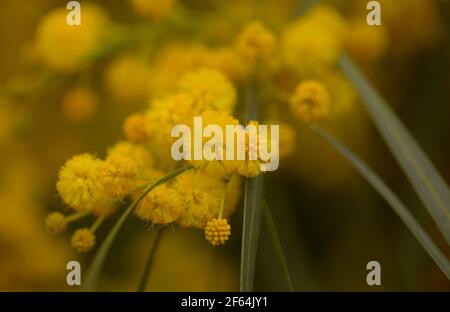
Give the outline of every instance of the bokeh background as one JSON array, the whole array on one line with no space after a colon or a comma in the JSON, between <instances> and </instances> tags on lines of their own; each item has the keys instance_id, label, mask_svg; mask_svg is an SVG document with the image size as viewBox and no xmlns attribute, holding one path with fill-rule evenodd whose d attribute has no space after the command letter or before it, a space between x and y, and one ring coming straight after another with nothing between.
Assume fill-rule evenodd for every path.
<instances>
[{"instance_id":1,"label":"bokeh background","mask_svg":"<svg viewBox=\"0 0 450 312\"><path fill-rule=\"evenodd\" d=\"M106 148L122 137L122 124L125 117L146 107L149 100L167 91L167 86L189 69L196 68L195 60L188 60L196 45L211 47L224 46L232 42L240 29L251 20L260 19L279 32L287 20L308 1L286 0L246 1L178 0L172 23L144 16L128 1L81 1L82 8L85 3L95 2L104 10L115 26L125 26L122 36L140 38L101 50L91 66L73 73L54 73L35 55L36 28L51 10L65 7L67 1L37 0L1 0L0 5L0 272L0 291L78 290L66 285L66 263L71 260L80 260L84 273L94 253L79 255L70 248L69 234L55 237L45 231L44 218L50 211L66 209L57 195L55 185L59 168L73 155L86 152L104 155ZM449 291L450 283L394 213L337 153L306 131L298 131L294 152L281 162L279 170L266 176L266 196L272 211L295 287L299 291ZM382 0L383 38L377 38L358 26L366 21L366 1L357 0L322 1L335 7L353 27L346 45L347 50L391 104L449 183L450 179L450 122L450 2L433 0ZM230 242L218 249L205 242L202 231L171 227L164 232L156 254L147 291L226 291L239 289L240 234L242 223L242 204L231 219L233 232ZM327 127L368 162L401 197L439 246L450 257L449 249L378 135L356 98L351 112L329 122ZM103 290L135 290L152 240L152 233L146 224L133 216L128 221L116 242L105 266L101 284ZM257 261L255 290L278 291L285 289L266 230L263 226ZM72 87L81 84L88 87L98 97L95 109L79 116L62 103ZM366 263L372 260L380 261L382 269L382 287L369 287L366 283ZM138 73L125 69L114 79L111 68L122 58L136 61ZM133 25L147 25L146 29L169 27L166 35L158 37L131 31ZM148 92L133 91L133 76L149 78ZM102 240L114 221L112 217L98 232L98 241ZM337 86L342 93L349 92L347 86ZM116 85L123 85L124 92L117 91ZM269 108L266 118L272 118Z\"/></svg>"}]
</instances>

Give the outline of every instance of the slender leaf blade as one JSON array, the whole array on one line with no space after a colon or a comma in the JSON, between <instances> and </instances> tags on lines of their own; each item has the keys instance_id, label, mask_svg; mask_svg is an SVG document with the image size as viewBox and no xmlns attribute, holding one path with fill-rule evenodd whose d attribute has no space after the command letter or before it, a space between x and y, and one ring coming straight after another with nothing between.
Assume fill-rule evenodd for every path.
<instances>
[{"instance_id":1,"label":"slender leaf blade","mask_svg":"<svg viewBox=\"0 0 450 312\"><path fill-rule=\"evenodd\" d=\"M255 270L256 258L260 233L262 213L262 200L263 180L263 176L258 176L251 179L246 179L245 185L244 208L243 227L241 251L240 285L240 292L246 292L253 291Z\"/></svg>"},{"instance_id":2,"label":"slender leaf blade","mask_svg":"<svg viewBox=\"0 0 450 312\"><path fill-rule=\"evenodd\" d=\"M444 273L449 280L450 278L450 264L448 260L445 256L434 243L409 211L396 195L383 181L379 176L375 173L360 159L341 143L329 134L319 128L311 127L318 135L332 146L343 155L358 172L379 194L391 207L401 219L431 257Z\"/></svg>"},{"instance_id":3,"label":"slender leaf blade","mask_svg":"<svg viewBox=\"0 0 450 312\"><path fill-rule=\"evenodd\" d=\"M293 292L294 290L292 282L286 260L281 244L276 228L271 212L267 203L265 200L264 211L264 217L265 221L275 252L276 256L281 268L285 282L289 292Z\"/></svg>"},{"instance_id":4,"label":"slender leaf blade","mask_svg":"<svg viewBox=\"0 0 450 312\"><path fill-rule=\"evenodd\" d=\"M364 77L353 62L344 55L340 58L339 63L342 69L353 83L377 128L405 174L413 186L419 197L438 226L449 245L450 243L450 191L447 185L432 163L409 132L383 98L369 82Z\"/></svg>"}]
</instances>

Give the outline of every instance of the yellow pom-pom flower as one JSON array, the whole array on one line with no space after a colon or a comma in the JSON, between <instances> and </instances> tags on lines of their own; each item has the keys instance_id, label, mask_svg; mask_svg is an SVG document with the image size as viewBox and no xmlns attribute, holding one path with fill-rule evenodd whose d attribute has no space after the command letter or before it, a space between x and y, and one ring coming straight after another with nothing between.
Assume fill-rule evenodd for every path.
<instances>
[{"instance_id":1,"label":"yellow pom-pom flower","mask_svg":"<svg viewBox=\"0 0 450 312\"><path fill-rule=\"evenodd\" d=\"M104 202L106 196L104 185L100 176L103 166L103 162L100 160L89 154L83 154L72 157L62 168L59 173L59 178L56 186L59 194L65 203L72 208L78 211L82 211L91 210L100 203Z\"/></svg>"},{"instance_id":2,"label":"yellow pom-pom flower","mask_svg":"<svg viewBox=\"0 0 450 312\"><path fill-rule=\"evenodd\" d=\"M123 126L123 130L128 140L135 142L141 142L145 141L148 137L147 126L147 117L143 114L133 114L126 119Z\"/></svg>"},{"instance_id":3,"label":"yellow pom-pom flower","mask_svg":"<svg viewBox=\"0 0 450 312\"><path fill-rule=\"evenodd\" d=\"M306 16L299 19L286 27L282 35L282 53L285 64L304 75L313 75L320 74L324 70L335 63L342 48L346 25L345 20L332 8L324 6L317 6L309 12Z\"/></svg>"},{"instance_id":4,"label":"yellow pom-pom flower","mask_svg":"<svg viewBox=\"0 0 450 312\"><path fill-rule=\"evenodd\" d=\"M210 242L212 245L216 246L223 245L229 238L231 234L231 228L226 219L219 219L215 218L209 221L208 221L206 226L204 230L205 232L205 236L206 240Z\"/></svg>"},{"instance_id":5,"label":"yellow pom-pom flower","mask_svg":"<svg viewBox=\"0 0 450 312\"><path fill-rule=\"evenodd\" d=\"M90 120L97 110L98 106L98 98L96 94L91 90L87 88L83 87L77 87L68 91L65 95L63 99L62 106L62 110L65 117L70 121L74 123L80 123Z\"/></svg>"},{"instance_id":6,"label":"yellow pom-pom flower","mask_svg":"<svg viewBox=\"0 0 450 312\"><path fill-rule=\"evenodd\" d=\"M147 148L142 145L126 141L120 141L108 149L107 154L109 156L113 155L117 155L131 159L133 159L139 168L140 174L145 174L148 170L152 170L155 163L155 160L151 152Z\"/></svg>"},{"instance_id":7,"label":"yellow pom-pom flower","mask_svg":"<svg viewBox=\"0 0 450 312\"><path fill-rule=\"evenodd\" d=\"M138 167L135 161L129 158L117 155L110 155L106 160L104 165L104 169L102 177L107 191L112 197L120 198L125 196L132 192L135 186L136 179L139 171Z\"/></svg>"},{"instance_id":8,"label":"yellow pom-pom flower","mask_svg":"<svg viewBox=\"0 0 450 312\"><path fill-rule=\"evenodd\" d=\"M221 200L226 186L224 180L219 176L208 173L202 170L190 170L177 177L173 182L172 186L181 196L183 200L184 212L176 221L183 227L203 229L208 221L218 215L221 205ZM232 207L225 207L224 216L228 216Z\"/></svg>"},{"instance_id":9,"label":"yellow pom-pom flower","mask_svg":"<svg viewBox=\"0 0 450 312\"><path fill-rule=\"evenodd\" d=\"M91 250L95 244L96 240L95 233L94 235L93 231L88 228L80 228L82 229L77 229L74 233L71 238L71 244L72 246L77 252L82 253L87 252Z\"/></svg>"},{"instance_id":10,"label":"yellow pom-pom flower","mask_svg":"<svg viewBox=\"0 0 450 312\"><path fill-rule=\"evenodd\" d=\"M45 222L46 228L50 233L55 234L59 234L63 233L66 229L67 227L67 223L66 218L62 213L58 212L52 212L46 217Z\"/></svg>"},{"instance_id":11,"label":"yellow pom-pom flower","mask_svg":"<svg viewBox=\"0 0 450 312\"><path fill-rule=\"evenodd\" d=\"M201 113L206 110L218 110L230 113L233 111L236 99L236 91L234 87L226 77L219 71L211 69L200 69L200 70L189 72L182 77L179 83L179 89L181 93L185 94L188 99L194 103L196 110Z\"/></svg>"},{"instance_id":12,"label":"yellow pom-pom flower","mask_svg":"<svg viewBox=\"0 0 450 312\"><path fill-rule=\"evenodd\" d=\"M234 167L225 159L227 150L226 141L223 141L219 151L214 150L213 152L217 155L222 154L224 160L217 160L209 161L204 158L201 160L194 160L193 150L192 152L191 159L189 162L197 168L201 167L204 168L207 166L215 171L219 170L218 174L222 173L227 174L234 172ZM223 134L226 134L226 125L237 126L239 123L237 119L225 112L221 111L215 111L209 110L201 113L202 120L202 124L203 130L207 127L211 125L219 126L221 129ZM203 137L201 133L194 133L192 140L193 143L196 139L203 141L203 144L205 144L211 139L208 137ZM216 163L216 162L220 161L222 164L211 166L212 162ZM196 135L201 137L195 138Z\"/></svg>"},{"instance_id":13,"label":"yellow pom-pom flower","mask_svg":"<svg viewBox=\"0 0 450 312\"><path fill-rule=\"evenodd\" d=\"M258 176L262 172L261 168L264 163L269 162L266 160L263 161L260 157L259 150L260 146L264 146L270 152L271 142L267 137L259 135L259 123L256 121L250 121L246 128L243 127L238 130L242 133L240 135L245 137L245 160L238 160L235 154L235 160L225 162L238 174L245 177L253 177ZM250 130L249 126L256 127L256 137L254 142L250 138ZM255 159L251 159L251 155L256 155Z\"/></svg>"},{"instance_id":14,"label":"yellow pom-pom flower","mask_svg":"<svg viewBox=\"0 0 450 312\"><path fill-rule=\"evenodd\" d=\"M223 47L225 48L213 49L208 50L203 60L206 64L205 66L219 70L235 83L239 83L245 81L249 75L252 68L252 64L243 59L240 53L235 49L231 47Z\"/></svg>"},{"instance_id":15,"label":"yellow pom-pom flower","mask_svg":"<svg viewBox=\"0 0 450 312\"><path fill-rule=\"evenodd\" d=\"M165 18L171 15L175 7L176 1L174 0L130 0L133 7L137 14L146 17L156 20Z\"/></svg>"},{"instance_id":16,"label":"yellow pom-pom flower","mask_svg":"<svg viewBox=\"0 0 450 312\"><path fill-rule=\"evenodd\" d=\"M149 96L149 92L150 82L152 78L152 75L147 63L143 62L139 58L127 55L120 57L113 62L105 75L106 85L108 89L119 101L130 102L146 100Z\"/></svg>"},{"instance_id":17,"label":"yellow pom-pom flower","mask_svg":"<svg viewBox=\"0 0 450 312\"><path fill-rule=\"evenodd\" d=\"M320 82L313 80L308 80L300 83L297 87L293 95L290 100L290 107L294 117L306 123L311 123L316 122L327 116L330 110L330 96L328 90Z\"/></svg>"},{"instance_id":18,"label":"yellow pom-pom flower","mask_svg":"<svg viewBox=\"0 0 450 312\"><path fill-rule=\"evenodd\" d=\"M136 210L137 216L147 221L150 221L157 224L167 224L175 221L184 211L184 207L182 198L176 191L164 184L154 189L145 196L139 204Z\"/></svg>"},{"instance_id":19,"label":"yellow pom-pom flower","mask_svg":"<svg viewBox=\"0 0 450 312\"><path fill-rule=\"evenodd\" d=\"M254 21L246 26L241 32L238 36L237 41L237 50L245 57L251 60L262 59L270 57L274 49L275 42L275 38L272 32L267 29L262 22L258 21Z\"/></svg>"},{"instance_id":20,"label":"yellow pom-pom flower","mask_svg":"<svg viewBox=\"0 0 450 312\"><path fill-rule=\"evenodd\" d=\"M108 23L108 19L102 8L93 4L83 4L82 13L82 21L81 25L68 25L66 19L68 11L63 8L52 11L42 19L37 28L36 41L36 49L41 59L52 69L64 72L71 72L80 69L86 62L86 55L98 48Z\"/></svg>"}]
</instances>

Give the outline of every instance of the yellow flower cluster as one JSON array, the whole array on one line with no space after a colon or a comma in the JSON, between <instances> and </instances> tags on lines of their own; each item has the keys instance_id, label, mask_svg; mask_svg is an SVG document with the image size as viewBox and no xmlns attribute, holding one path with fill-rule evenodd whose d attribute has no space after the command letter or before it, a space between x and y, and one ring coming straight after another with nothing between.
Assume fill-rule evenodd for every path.
<instances>
[{"instance_id":1,"label":"yellow flower cluster","mask_svg":"<svg viewBox=\"0 0 450 312\"><path fill-rule=\"evenodd\" d=\"M330 106L330 96L326 88L318 81L308 80L310 81L304 81L299 84L291 98L290 103L291 110L295 118L296 118L305 123L313 123L318 121L329 114Z\"/></svg>"},{"instance_id":2,"label":"yellow flower cluster","mask_svg":"<svg viewBox=\"0 0 450 312\"><path fill-rule=\"evenodd\" d=\"M104 75L105 84L112 96L119 102L142 102L151 99L147 108L126 118L122 127L125 139L109 147L105 161L88 153L73 157L60 170L57 189L63 202L76 211L76 216L65 216L59 213L51 213L46 220L48 231L61 234L69 223L78 218L78 213L93 213L100 219L113 213L117 203L128 197L141 200L136 205L135 214L145 221L163 225L175 223L182 227L204 229L206 237L213 245L224 244L231 232L227 220L235 210L240 194L240 179L254 177L260 174L265 161L259 158L250 160L250 155L258 155L261 147L271 147L272 143L266 136L259 136L259 122L254 120L242 127L235 117L238 94L244 84L253 84L259 88L258 100L260 107L281 116L285 113L284 106L288 104L293 117L305 123L316 123L329 116L337 117L350 111L356 97L351 85L338 69L337 58L344 48L371 60L377 59L385 53L388 43L383 30L372 30L362 25L348 24L336 10L327 5L317 5L301 16L274 31L267 26L271 24L258 20L234 25L228 45L219 44L213 47L198 43L164 41L163 46L148 45L152 60L131 54L120 55L113 60ZM171 148L174 141L170 132L175 125L184 124L193 129L195 116L202 116L202 128L217 124L225 134L227 125L235 126L234 159L212 160L188 160L192 168L173 179L156 187L139 199L143 188L165 176L180 165L171 158ZM129 0L138 15L156 20L174 15L175 0ZM95 111L96 103L86 90L77 90L81 95L75 96L83 105L75 104L68 93L63 105L66 116L76 120L88 119ZM280 124L280 157L291 155L295 147L295 132L291 125L273 119L273 123ZM96 226L92 228L78 230L72 238L72 244L78 251L88 251L95 243ZM245 160L237 160L238 137L245 138ZM357 43L364 37L369 37L370 45L361 48ZM220 153L225 156L229 147L223 143ZM251 129L256 129L256 140L250 140ZM202 143L206 144L209 138L202 137ZM177 19L167 19L168 25Z\"/></svg>"},{"instance_id":3,"label":"yellow flower cluster","mask_svg":"<svg viewBox=\"0 0 450 312\"><path fill-rule=\"evenodd\" d=\"M137 143L145 141L148 137L147 128L147 117L143 114L133 114L126 119L123 126L123 130L125 134L127 139L132 142L136 142Z\"/></svg>"},{"instance_id":4,"label":"yellow flower cluster","mask_svg":"<svg viewBox=\"0 0 450 312\"><path fill-rule=\"evenodd\" d=\"M136 215L141 218L147 221L150 221L157 224L166 224L171 223L178 219L184 210L182 197L178 192L166 185L160 185L145 196L136 209Z\"/></svg>"},{"instance_id":5,"label":"yellow flower cluster","mask_svg":"<svg viewBox=\"0 0 450 312\"><path fill-rule=\"evenodd\" d=\"M199 69L201 70L186 73L181 79L179 83L179 92L183 94L193 109L193 113L201 112L207 110L218 110L228 112L232 112L234 108L236 100L236 92L234 87L220 71L208 69Z\"/></svg>"},{"instance_id":6,"label":"yellow flower cluster","mask_svg":"<svg viewBox=\"0 0 450 312\"><path fill-rule=\"evenodd\" d=\"M258 21L254 21L246 26L241 32L238 36L237 41L237 50L247 59L254 61L259 59L261 60L266 59L272 55L274 48L275 42L275 38L271 31L266 28L262 22Z\"/></svg>"},{"instance_id":7,"label":"yellow flower cluster","mask_svg":"<svg viewBox=\"0 0 450 312\"><path fill-rule=\"evenodd\" d=\"M67 221L65 216L62 213L58 212L51 212L46 218L45 222L47 230L51 233L55 234L59 234L63 233L66 229L67 225Z\"/></svg>"},{"instance_id":8,"label":"yellow flower cluster","mask_svg":"<svg viewBox=\"0 0 450 312\"><path fill-rule=\"evenodd\" d=\"M106 72L104 77L106 86L111 94L116 98L118 102L125 102L125 103L142 101L148 99L149 95L149 86L152 79L152 74L147 63L135 56L127 55L123 55L114 60Z\"/></svg>"},{"instance_id":9,"label":"yellow flower cluster","mask_svg":"<svg viewBox=\"0 0 450 312\"><path fill-rule=\"evenodd\" d=\"M76 230L71 239L71 244L72 246L77 252L82 253L87 252L91 250L95 244L96 239L95 235L91 229L87 228L83 228Z\"/></svg>"},{"instance_id":10,"label":"yellow flower cluster","mask_svg":"<svg viewBox=\"0 0 450 312\"><path fill-rule=\"evenodd\" d=\"M207 222L205 229L205 237L207 241L209 241L212 245L216 246L225 244L231 234L231 228L226 219L219 219L215 218Z\"/></svg>"},{"instance_id":11,"label":"yellow flower cluster","mask_svg":"<svg viewBox=\"0 0 450 312\"><path fill-rule=\"evenodd\" d=\"M95 229L99 226L103 219L113 213L116 207L116 203L126 196L131 194L137 187L138 176L141 172L141 166L131 157L136 156L139 161L148 161L152 164L153 158L137 146L126 143L119 143L110 150L110 154L104 161L89 154L82 154L73 157L61 168L56 186L59 194L64 203L78 212L72 215L66 216L58 212L51 212L46 219L46 226L49 232L56 234L64 232L68 224L90 213L97 216L96 225L91 229L84 229L76 231L72 238L72 246L79 252L89 251L95 243Z\"/></svg>"},{"instance_id":12,"label":"yellow flower cluster","mask_svg":"<svg viewBox=\"0 0 450 312\"><path fill-rule=\"evenodd\" d=\"M83 4L83 10L82 25L72 26L66 23L67 10L63 8L57 9L51 12L43 18L37 28L36 40L35 44L38 55L47 66L54 70L64 72L72 72L81 69L86 63L88 59L88 54L94 52L105 35L105 30L109 23L107 15L102 8L89 2L89 4Z\"/></svg>"},{"instance_id":13,"label":"yellow flower cluster","mask_svg":"<svg viewBox=\"0 0 450 312\"><path fill-rule=\"evenodd\" d=\"M239 124L228 112L234 111L236 96L235 88L223 74L216 70L205 68L186 73L180 80L177 93L168 97L152 101L147 112L132 115L126 119L123 128L127 141L120 141L110 148L106 160L102 160L90 154L84 154L73 157L61 168L57 185L58 191L65 204L81 213L93 213L102 218L112 213L115 207L115 203L128 195L135 197L139 190L139 185L146 185L163 176L169 168L177 165L171 158L170 150L171 140L170 133L171 127L178 123L191 124L194 116L201 114L207 123L217 123L224 127L228 124ZM240 195L240 183L235 173L252 177L257 174L247 163L230 162L224 166L218 164L220 170L212 170L210 166L188 171L170 182L157 187L147 194L138 204L135 212L137 216L152 223L165 224L175 222L184 227L203 229L208 221L222 213L227 217L233 212ZM95 242L95 228L77 230L72 238L72 245L77 251L84 252L90 250ZM59 213L52 213L47 217L46 224L50 232L61 233L66 227L68 223L78 219L78 215L67 217ZM233 169L223 170L228 165Z\"/></svg>"},{"instance_id":14,"label":"yellow flower cluster","mask_svg":"<svg viewBox=\"0 0 450 312\"><path fill-rule=\"evenodd\" d=\"M226 46L226 47L213 48L198 44L170 43L163 47L157 52L153 66L153 76L158 78L152 79L150 88L153 95L163 95L174 90L177 81L184 73L200 68L208 68L217 70L223 73L229 79L236 83L242 82L248 77L250 70L249 64L240 55L235 48Z\"/></svg>"},{"instance_id":15,"label":"yellow flower cluster","mask_svg":"<svg viewBox=\"0 0 450 312\"><path fill-rule=\"evenodd\" d=\"M101 178L104 163L102 161L89 154L76 155L66 163L61 169L59 173L59 178L56 186L59 194L64 202L69 206L77 211L92 210L97 206L102 204L105 199L105 188Z\"/></svg>"},{"instance_id":16,"label":"yellow flower cluster","mask_svg":"<svg viewBox=\"0 0 450 312\"><path fill-rule=\"evenodd\" d=\"M204 68L187 73L181 77L177 91L173 94L165 98L153 100L149 108L145 113L147 120L147 128L148 142L151 142L150 148L158 161L168 167L173 166L173 161L171 157L170 150L173 140L171 137L171 131L172 127L178 124L191 124L194 116L197 116L206 110L222 110L231 113L234 109L236 101L236 92L234 87L228 79L220 72L216 70Z\"/></svg>"},{"instance_id":17,"label":"yellow flower cluster","mask_svg":"<svg viewBox=\"0 0 450 312\"><path fill-rule=\"evenodd\" d=\"M221 210L224 215L229 216L233 213L240 195L240 184L238 176L233 176L228 182L210 172L198 169L186 172L181 175L171 182L157 187L145 196L136 209L136 215L144 220L159 224L166 224L174 222L178 223L181 227L203 229L208 221L217 216ZM221 201L224 196L225 202Z\"/></svg>"},{"instance_id":18,"label":"yellow flower cluster","mask_svg":"<svg viewBox=\"0 0 450 312\"><path fill-rule=\"evenodd\" d=\"M132 192L135 186L135 182L139 172L138 167L134 160L123 156L117 155L111 155L105 161L101 179L106 189L108 194L113 198L121 198Z\"/></svg>"},{"instance_id":19,"label":"yellow flower cluster","mask_svg":"<svg viewBox=\"0 0 450 312\"><path fill-rule=\"evenodd\" d=\"M281 35L283 59L287 66L290 66L294 70L298 71L304 75L318 74L323 72L328 67L333 65L342 49L343 42L347 26L343 18L333 9L327 6L318 5L312 9L305 15L286 27Z\"/></svg>"}]
</instances>

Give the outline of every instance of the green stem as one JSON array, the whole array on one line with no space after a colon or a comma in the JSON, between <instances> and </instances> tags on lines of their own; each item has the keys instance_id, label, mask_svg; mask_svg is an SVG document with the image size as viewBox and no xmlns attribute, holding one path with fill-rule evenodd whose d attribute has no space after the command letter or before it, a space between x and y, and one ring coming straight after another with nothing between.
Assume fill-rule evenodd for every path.
<instances>
[{"instance_id":1,"label":"green stem","mask_svg":"<svg viewBox=\"0 0 450 312\"><path fill-rule=\"evenodd\" d=\"M136 200L132 202L115 224L105 239L102 243L95 256L90 267L89 267L85 281L82 288L83 291L94 291L102 267L112 245L118 233L129 215L138 204L145 196L148 193L153 189L159 185L167 182L174 178L185 171L194 167L190 166L186 166L178 168L156 182L148 186L147 187Z\"/></svg>"},{"instance_id":2,"label":"green stem","mask_svg":"<svg viewBox=\"0 0 450 312\"><path fill-rule=\"evenodd\" d=\"M137 291L141 292L145 291L146 283L147 285L148 280L156 249L160 240L162 232L164 228L165 227L159 226L157 226L155 232L155 236L152 242L148 255L146 263Z\"/></svg>"},{"instance_id":3,"label":"green stem","mask_svg":"<svg viewBox=\"0 0 450 312\"><path fill-rule=\"evenodd\" d=\"M91 227L91 231L94 232L96 231L103 222L105 218L105 215L102 215L100 216L96 219L94 223Z\"/></svg>"},{"instance_id":4,"label":"green stem","mask_svg":"<svg viewBox=\"0 0 450 312\"><path fill-rule=\"evenodd\" d=\"M226 186L225 189L223 192L221 199L220 210L219 209L218 219L222 219L223 217L223 213L225 204L226 190Z\"/></svg>"},{"instance_id":5,"label":"green stem","mask_svg":"<svg viewBox=\"0 0 450 312\"><path fill-rule=\"evenodd\" d=\"M312 130L344 156L358 172L379 194L386 201L405 224L418 241L423 247L448 278L450 279L450 264L445 255L441 252L406 207L397 196L383 181L379 176L370 169L367 165L345 146L325 131L317 127L310 126L311 131Z\"/></svg>"},{"instance_id":6,"label":"green stem","mask_svg":"<svg viewBox=\"0 0 450 312\"><path fill-rule=\"evenodd\" d=\"M266 201L264 203L264 212L265 222L277 257L277 259L282 270L284 279L287 287L290 292L294 291L285 256L283 252L280 240L275 226L271 212L268 205Z\"/></svg>"},{"instance_id":7,"label":"green stem","mask_svg":"<svg viewBox=\"0 0 450 312\"><path fill-rule=\"evenodd\" d=\"M91 211L82 211L70 215L66 217L65 218L66 222L68 223L73 222L86 216L91 213L89 212Z\"/></svg>"}]
</instances>

